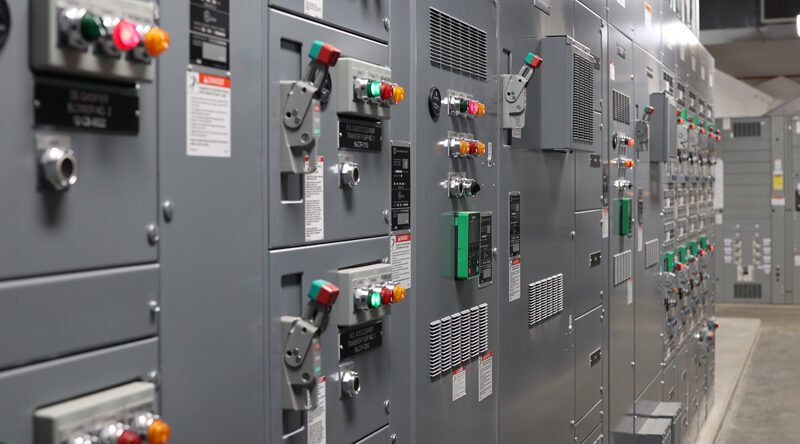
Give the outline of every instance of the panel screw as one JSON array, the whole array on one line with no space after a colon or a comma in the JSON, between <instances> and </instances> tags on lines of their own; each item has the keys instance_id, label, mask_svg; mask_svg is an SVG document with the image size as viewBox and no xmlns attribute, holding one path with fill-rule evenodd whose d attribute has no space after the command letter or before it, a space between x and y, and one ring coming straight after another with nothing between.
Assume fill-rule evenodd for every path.
<instances>
[{"instance_id":1,"label":"panel screw","mask_svg":"<svg viewBox=\"0 0 800 444\"><path fill-rule=\"evenodd\" d=\"M159 378L160 376L158 372L159 371L153 370L149 372L148 373L145 378L147 381L151 382L157 386L161 385L160 384Z\"/></svg>"},{"instance_id":2,"label":"panel screw","mask_svg":"<svg viewBox=\"0 0 800 444\"><path fill-rule=\"evenodd\" d=\"M390 19L387 17L383 19L383 24L386 31L389 31L390 29Z\"/></svg>"},{"instance_id":3,"label":"panel screw","mask_svg":"<svg viewBox=\"0 0 800 444\"><path fill-rule=\"evenodd\" d=\"M159 306L158 301L152 300L151 299L148 304L150 311L153 315L157 315L161 311L161 307Z\"/></svg>"},{"instance_id":4,"label":"panel screw","mask_svg":"<svg viewBox=\"0 0 800 444\"><path fill-rule=\"evenodd\" d=\"M575 239L576 233L575 231L571 231L571 233L570 234L572 239Z\"/></svg>"},{"instance_id":5,"label":"panel screw","mask_svg":"<svg viewBox=\"0 0 800 444\"><path fill-rule=\"evenodd\" d=\"M382 213L386 224L390 223L391 219L390 218L390 213L388 209L384 209Z\"/></svg>"},{"instance_id":6,"label":"panel screw","mask_svg":"<svg viewBox=\"0 0 800 444\"><path fill-rule=\"evenodd\" d=\"M385 400L383 404L385 410L387 414L389 414L391 410L390 400Z\"/></svg>"},{"instance_id":7,"label":"panel screw","mask_svg":"<svg viewBox=\"0 0 800 444\"><path fill-rule=\"evenodd\" d=\"M171 222L173 218L174 214L174 206L172 202L168 200L163 202L162 206L163 212L163 216L166 222Z\"/></svg>"},{"instance_id":8,"label":"panel screw","mask_svg":"<svg viewBox=\"0 0 800 444\"><path fill-rule=\"evenodd\" d=\"M398 440L398 435L395 433L394 433L390 435L390 440L392 444L396 444Z\"/></svg>"},{"instance_id":9,"label":"panel screw","mask_svg":"<svg viewBox=\"0 0 800 444\"><path fill-rule=\"evenodd\" d=\"M150 245L156 245L160 240L160 236L158 226L155 224L149 224L147 227L148 242L149 240Z\"/></svg>"}]
</instances>

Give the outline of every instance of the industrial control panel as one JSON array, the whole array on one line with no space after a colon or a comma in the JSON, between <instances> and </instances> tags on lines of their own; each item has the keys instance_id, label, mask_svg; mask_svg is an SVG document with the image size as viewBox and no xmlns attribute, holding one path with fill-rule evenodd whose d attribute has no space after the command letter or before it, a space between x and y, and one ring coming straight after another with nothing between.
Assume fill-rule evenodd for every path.
<instances>
[{"instance_id":1,"label":"industrial control panel","mask_svg":"<svg viewBox=\"0 0 800 444\"><path fill-rule=\"evenodd\" d=\"M746 140L770 145L772 200L793 208L792 185L775 160L788 170L798 138L781 131L781 147L770 141L781 123L745 122L718 121L712 103L714 60L696 40L673 37L697 32L697 2L601 1L321 0L0 0L0 72L11 87L0 89L0 170L9 185L0 190L0 202L7 210L0 246L0 409L0 442L50 444L217 442L313 444L462 442L488 444L527 442L692 442L713 404L715 304L719 290L717 271L736 288L723 293L790 301L795 285L778 232L790 234L790 212L757 220L721 213L719 172L728 139L737 141L730 153L747 152Z\"/></svg>"}]
</instances>

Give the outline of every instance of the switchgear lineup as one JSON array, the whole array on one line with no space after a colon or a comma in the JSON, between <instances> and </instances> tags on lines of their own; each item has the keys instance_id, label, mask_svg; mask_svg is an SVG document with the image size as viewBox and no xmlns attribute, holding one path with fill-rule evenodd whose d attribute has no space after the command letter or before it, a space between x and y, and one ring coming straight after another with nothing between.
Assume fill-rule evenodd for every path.
<instances>
[{"instance_id":1,"label":"switchgear lineup","mask_svg":"<svg viewBox=\"0 0 800 444\"><path fill-rule=\"evenodd\" d=\"M163 443L439 443L680 443L693 442L714 401L714 165L721 134L715 126L711 96L715 62L696 40L698 2L666 0L421 0L397 1L277 0L0 0L0 71L8 87L0 89L2 145L4 228L0 237L0 442L12 444Z\"/></svg>"}]
</instances>

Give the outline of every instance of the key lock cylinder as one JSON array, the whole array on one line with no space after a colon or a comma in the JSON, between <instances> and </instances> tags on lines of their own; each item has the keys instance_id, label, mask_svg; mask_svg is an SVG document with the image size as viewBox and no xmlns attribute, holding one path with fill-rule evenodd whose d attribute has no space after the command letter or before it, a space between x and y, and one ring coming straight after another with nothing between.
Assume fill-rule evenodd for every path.
<instances>
[{"instance_id":1,"label":"key lock cylinder","mask_svg":"<svg viewBox=\"0 0 800 444\"><path fill-rule=\"evenodd\" d=\"M320 337L327 325L330 313L339 295L340 289L328 281L319 279L312 282L308 295L309 300L303 316L282 316L281 321L284 338L283 353L283 409L293 411L306 411L314 409L317 405L317 398L316 393L317 381L322 372L322 354L320 342Z\"/></svg>"},{"instance_id":2,"label":"key lock cylinder","mask_svg":"<svg viewBox=\"0 0 800 444\"><path fill-rule=\"evenodd\" d=\"M303 80L293 81L284 81L280 82L282 103L281 171L285 173L304 174L315 172L317 166L317 140L320 135L321 103L325 101L331 84L329 69L335 66L341 53L339 49L329 44L319 41L313 41L309 54L311 61L306 68Z\"/></svg>"}]
</instances>

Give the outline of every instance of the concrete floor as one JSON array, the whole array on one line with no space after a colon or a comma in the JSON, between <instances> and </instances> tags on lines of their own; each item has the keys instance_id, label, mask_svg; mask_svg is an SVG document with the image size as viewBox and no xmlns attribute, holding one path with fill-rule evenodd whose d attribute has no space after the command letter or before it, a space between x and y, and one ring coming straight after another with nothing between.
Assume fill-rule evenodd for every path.
<instances>
[{"instance_id":1,"label":"concrete floor","mask_svg":"<svg viewBox=\"0 0 800 444\"><path fill-rule=\"evenodd\" d=\"M753 350L718 434L716 444L800 443L800 307L785 306L737 305L717 305L717 317L756 318L761 320L761 329Z\"/></svg>"}]
</instances>

